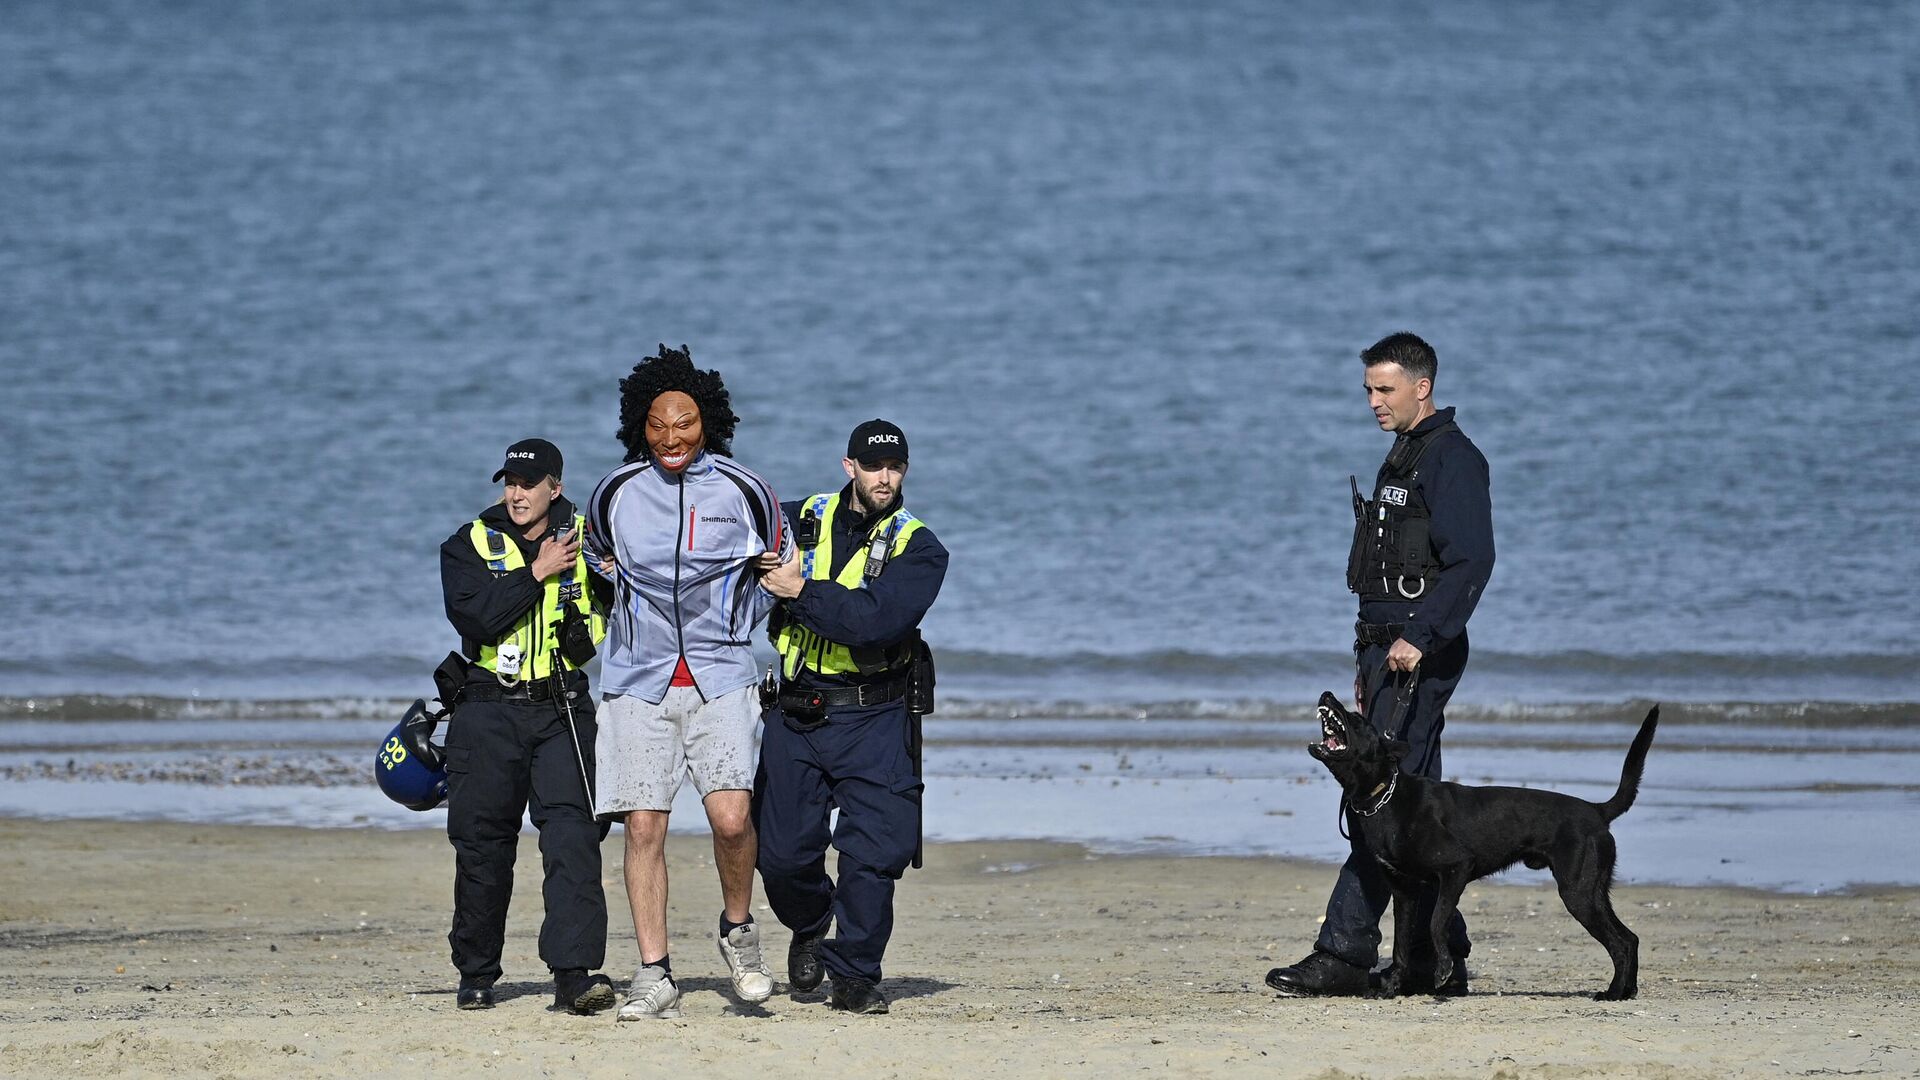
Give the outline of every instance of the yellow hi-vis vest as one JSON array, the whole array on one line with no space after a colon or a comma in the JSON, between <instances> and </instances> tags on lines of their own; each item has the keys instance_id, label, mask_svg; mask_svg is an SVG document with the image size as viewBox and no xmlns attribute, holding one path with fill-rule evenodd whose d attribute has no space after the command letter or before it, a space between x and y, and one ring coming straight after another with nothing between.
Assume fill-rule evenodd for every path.
<instances>
[{"instance_id":1,"label":"yellow hi-vis vest","mask_svg":"<svg viewBox=\"0 0 1920 1080\"><path fill-rule=\"evenodd\" d=\"M483 645L477 663L485 669L497 672L499 647L509 642L518 644L524 657L518 678L524 680L544 678L552 674L556 662L568 671L573 669L559 651L558 631L567 604L571 603L587 618L592 638L596 646L607 636L605 616L593 610L591 594L587 586L589 572L583 550L571 569L544 579L542 599L498 642ZM470 525L470 541L483 560L495 571L511 571L527 565L517 542L477 519ZM575 514L573 524L575 535L583 535L584 517Z\"/></svg>"},{"instance_id":2,"label":"yellow hi-vis vest","mask_svg":"<svg viewBox=\"0 0 1920 1080\"><path fill-rule=\"evenodd\" d=\"M789 619L782 626L774 642L782 658L783 676L792 680L804 667L826 675L875 674L904 666L911 659L910 644L890 649L882 647L854 648L828 639ZM833 580L847 589L863 588L869 555L876 541L889 541L887 559L899 555L923 524L903 507L870 527L864 541ZM810 511L819 521L820 540L816 546L801 553L805 578L828 580L833 562L833 518L840 504L840 493L815 495L803 504L803 513Z\"/></svg>"}]
</instances>

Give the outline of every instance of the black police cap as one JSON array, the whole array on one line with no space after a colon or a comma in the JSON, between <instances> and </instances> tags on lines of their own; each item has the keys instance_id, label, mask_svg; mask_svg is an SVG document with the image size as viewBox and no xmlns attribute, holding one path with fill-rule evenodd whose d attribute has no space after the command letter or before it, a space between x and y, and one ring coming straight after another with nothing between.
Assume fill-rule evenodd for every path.
<instances>
[{"instance_id":1,"label":"black police cap","mask_svg":"<svg viewBox=\"0 0 1920 1080\"><path fill-rule=\"evenodd\" d=\"M897 459L904 464L908 459L908 449L906 437L899 427L888 421L876 418L865 422L856 427L850 436L846 456L864 464L871 464L876 461L889 458Z\"/></svg>"},{"instance_id":2,"label":"black police cap","mask_svg":"<svg viewBox=\"0 0 1920 1080\"><path fill-rule=\"evenodd\" d=\"M505 462L493 476L493 482L499 482L505 475L512 474L530 482L536 482L548 476L558 479L562 477L563 459L558 448L544 439L530 438L512 444L507 450Z\"/></svg>"}]
</instances>

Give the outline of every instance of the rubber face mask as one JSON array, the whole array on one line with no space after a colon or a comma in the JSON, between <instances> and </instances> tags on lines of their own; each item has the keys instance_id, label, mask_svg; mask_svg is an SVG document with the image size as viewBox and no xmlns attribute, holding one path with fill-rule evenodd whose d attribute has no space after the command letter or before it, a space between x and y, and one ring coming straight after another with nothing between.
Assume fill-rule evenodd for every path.
<instances>
[{"instance_id":1,"label":"rubber face mask","mask_svg":"<svg viewBox=\"0 0 1920 1080\"><path fill-rule=\"evenodd\" d=\"M704 428L698 406L689 395L678 391L666 391L658 395L650 405L645 424L645 436L650 456L664 471L680 473L704 448Z\"/></svg>"}]
</instances>

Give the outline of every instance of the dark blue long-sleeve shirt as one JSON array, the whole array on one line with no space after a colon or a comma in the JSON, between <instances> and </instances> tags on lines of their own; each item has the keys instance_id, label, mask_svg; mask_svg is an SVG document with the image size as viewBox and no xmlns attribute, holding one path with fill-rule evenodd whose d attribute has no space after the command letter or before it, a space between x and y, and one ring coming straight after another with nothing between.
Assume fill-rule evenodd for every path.
<instances>
[{"instance_id":1,"label":"dark blue long-sleeve shirt","mask_svg":"<svg viewBox=\"0 0 1920 1080\"><path fill-rule=\"evenodd\" d=\"M879 577L867 580L861 589L849 589L833 580L811 579L804 583L800 595L783 603L783 617L836 642L855 647L885 646L906 638L918 625L936 599L948 565L949 553L923 522L900 553L891 557ZM866 547L866 535L875 518L854 513L849 484L833 517L833 558L828 577L837 576L855 552ZM798 680L810 686L832 686L858 681L850 678L825 676L804 667ZM790 524L798 522L806 499L781 503Z\"/></svg>"},{"instance_id":2,"label":"dark blue long-sleeve shirt","mask_svg":"<svg viewBox=\"0 0 1920 1080\"><path fill-rule=\"evenodd\" d=\"M1422 458L1411 486L1419 491L1430 513L1430 538L1440 570L1420 602L1372 601L1361 604L1359 616L1363 622L1405 624L1403 639L1426 654L1462 635L1489 579L1495 562L1488 463L1476 446L1459 429L1439 435ZM1454 408L1443 409L1412 429L1416 435L1453 422ZM1375 489L1386 474L1384 462Z\"/></svg>"}]
</instances>

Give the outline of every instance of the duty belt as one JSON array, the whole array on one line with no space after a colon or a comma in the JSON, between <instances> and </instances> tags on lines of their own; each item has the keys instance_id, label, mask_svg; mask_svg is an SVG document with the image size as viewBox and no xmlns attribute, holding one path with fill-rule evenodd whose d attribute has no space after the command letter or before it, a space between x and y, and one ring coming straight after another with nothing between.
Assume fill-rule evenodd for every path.
<instances>
[{"instance_id":1,"label":"duty belt","mask_svg":"<svg viewBox=\"0 0 1920 1080\"><path fill-rule=\"evenodd\" d=\"M884 704L906 697L909 679L903 675L895 679L839 688L811 689L783 686L776 701L782 710L798 709L804 712L817 712L828 707L839 706L870 706Z\"/></svg>"},{"instance_id":2,"label":"duty belt","mask_svg":"<svg viewBox=\"0 0 1920 1080\"><path fill-rule=\"evenodd\" d=\"M1361 622L1355 622L1355 642L1356 648L1368 646L1389 646L1396 640L1403 636L1406 624L1380 624Z\"/></svg>"},{"instance_id":3,"label":"duty belt","mask_svg":"<svg viewBox=\"0 0 1920 1080\"><path fill-rule=\"evenodd\" d=\"M548 678L524 681L512 687L500 686L497 681L469 681L464 685L463 695L467 700L486 701L548 701L555 697L555 680ZM570 698L577 694L577 686L566 690Z\"/></svg>"}]
</instances>

